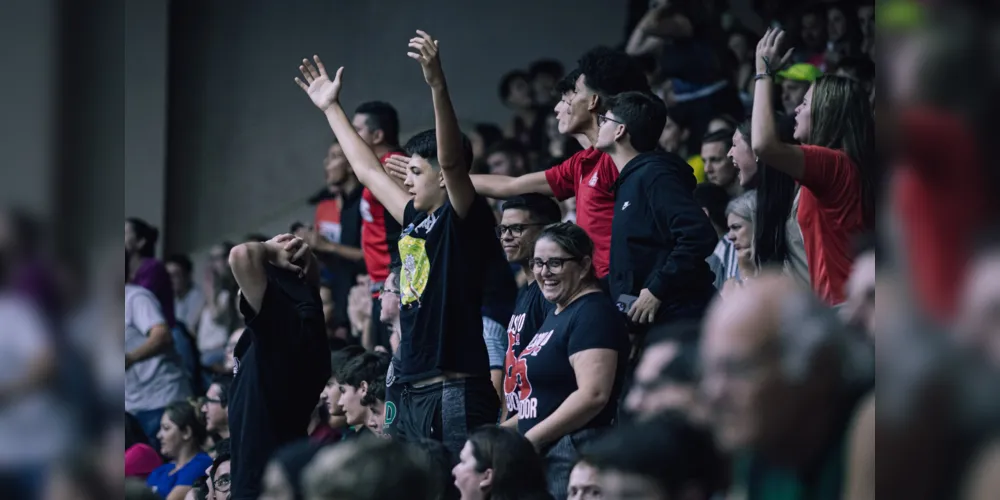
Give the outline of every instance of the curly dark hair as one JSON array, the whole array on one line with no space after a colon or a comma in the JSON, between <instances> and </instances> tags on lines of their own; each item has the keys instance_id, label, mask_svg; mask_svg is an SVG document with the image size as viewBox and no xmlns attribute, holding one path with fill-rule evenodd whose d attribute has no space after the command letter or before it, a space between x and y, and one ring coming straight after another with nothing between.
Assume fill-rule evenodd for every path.
<instances>
[{"instance_id":1,"label":"curly dark hair","mask_svg":"<svg viewBox=\"0 0 1000 500\"><path fill-rule=\"evenodd\" d=\"M601 96L603 101L612 96L625 92L633 91L651 93L649 85L641 65L633 58L622 51L601 46L590 50L582 56L578 62L578 68L584 76L584 83L586 87Z\"/></svg>"}]
</instances>

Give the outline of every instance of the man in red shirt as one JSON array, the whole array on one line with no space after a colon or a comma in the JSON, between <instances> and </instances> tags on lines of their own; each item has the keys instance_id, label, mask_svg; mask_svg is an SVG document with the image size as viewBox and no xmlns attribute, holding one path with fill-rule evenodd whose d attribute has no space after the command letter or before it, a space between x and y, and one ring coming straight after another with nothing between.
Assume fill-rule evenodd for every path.
<instances>
[{"instance_id":1,"label":"man in red shirt","mask_svg":"<svg viewBox=\"0 0 1000 500\"><path fill-rule=\"evenodd\" d=\"M613 188L620 172L608 155L590 147L546 171L515 177L492 175L473 175L473 182L478 192L488 197L502 199L529 193L536 193L553 196L560 200L576 197L577 224L585 230L595 243L594 264L598 277L603 278L608 274L611 230L615 197ZM568 135L584 135L591 145L596 141L598 131L597 116L604 113L607 100L612 96L627 91L649 92L648 83L640 66L625 53L604 47L598 47L588 52L579 60L577 69L568 75L558 86L563 98L555 105L560 133Z\"/></svg>"},{"instance_id":2,"label":"man in red shirt","mask_svg":"<svg viewBox=\"0 0 1000 500\"><path fill-rule=\"evenodd\" d=\"M388 276L390 264L394 257L398 260L398 243L401 227L392 217L387 215L383 206L375 197L366 186L362 193L361 209L362 219L362 232L361 245L373 292L372 317L377 320L371 321L369 330L361 343L370 350L379 345L389 349L389 331L379 320L381 308L377 293ZM361 104L356 110L351 123L359 135L384 164L389 157L400 154L399 141L399 121L397 111L388 102L372 101ZM403 181L393 178L401 188Z\"/></svg>"}]
</instances>

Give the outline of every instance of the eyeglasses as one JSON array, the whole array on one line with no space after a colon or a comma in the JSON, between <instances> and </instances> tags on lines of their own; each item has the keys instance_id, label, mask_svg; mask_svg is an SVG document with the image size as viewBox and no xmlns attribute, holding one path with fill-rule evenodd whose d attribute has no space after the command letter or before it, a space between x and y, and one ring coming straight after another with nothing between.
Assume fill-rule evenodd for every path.
<instances>
[{"instance_id":1,"label":"eyeglasses","mask_svg":"<svg viewBox=\"0 0 1000 500\"><path fill-rule=\"evenodd\" d=\"M545 260L536 258L530 260L529 263L534 272L540 272L543 267L554 273L560 272L566 262L576 261L580 259L576 258L552 258Z\"/></svg>"},{"instance_id":2,"label":"eyeglasses","mask_svg":"<svg viewBox=\"0 0 1000 500\"><path fill-rule=\"evenodd\" d=\"M616 119L609 117L605 115L597 115L597 122L599 126L603 126L607 122L612 122L617 124L624 125L624 123Z\"/></svg>"},{"instance_id":3,"label":"eyeglasses","mask_svg":"<svg viewBox=\"0 0 1000 500\"><path fill-rule=\"evenodd\" d=\"M380 298L383 294L400 295L400 290L385 287L385 283L379 286L378 294Z\"/></svg>"},{"instance_id":4,"label":"eyeglasses","mask_svg":"<svg viewBox=\"0 0 1000 500\"><path fill-rule=\"evenodd\" d=\"M535 223L528 223L524 224L515 224L507 226L503 225L499 225L495 227L495 231L497 238L502 238L505 233L509 230L513 237L521 237L525 228L530 227L544 226L547 224Z\"/></svg>"},{"instance_id":5,"label":"eyeglasses","mask_svg":"<svg viewBox=\"0 0 1000 500\"><path fill-rule=\"evenodd\" d=\"M229 492L231 485L231 474L226 473L218 477L213 480L213 484L216 491L223 493Z\"/></svg>"}]
</instances>

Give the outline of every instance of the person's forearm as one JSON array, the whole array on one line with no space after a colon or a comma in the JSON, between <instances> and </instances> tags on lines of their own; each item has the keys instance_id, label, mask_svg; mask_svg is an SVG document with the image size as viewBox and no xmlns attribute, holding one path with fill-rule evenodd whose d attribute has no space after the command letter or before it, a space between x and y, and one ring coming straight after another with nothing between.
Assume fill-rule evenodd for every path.
<instances>
[{"instance_id":1,"label":"person's forearm","mask_svg":"<svg viewBox=\"0 0 1000 500\"><path fill-rule=\"evenodd\" d=\"M370 148L357 133L339 102L338 101L325 110L325 115L332 130L341 146L343 151L355 174L361 183L368 187L370 182L366 182L373 166L372 159L381 169L381 164Z\"/></svg>"},{"instance_id":2,"label":"person's forearm","mask_svg":"<svg viewBox=\"0 0 1000 500\"><path fill-rule=\"evenodd\" d=\"M172 347L173 340L169 331L165 325L158 325L152 329L148 337L145 342L134 350L127 354L127 360L131 363L135 363L143 361L158 355L166 351Z\"/></svg>"},{"instance_id":3,"label":"person's forearm","mask_svg":"<svg viewBox=\"0 0 1000 500\"><path fill-rule=\"evenodd\" d=\"M751 121L751 145L754 152L763 162L768 163L767 157L780 142L777 130L774 112L773 93L773 76L759 77L755 76L756 80Z\"/></svg>"},{"instance_id":4,"label":"person's forearm","mask_svg":"<svg viewBox=\"0 0 1000 500\"><path fill-rule=\"evenodd\" d=\"M581 428L593 419L603 410L607 403L608 399L594 397L578 389L572 393L550 416L539 423L526 433L526 437L535 444L537 449L553 443L563 437Z\"/></svg>"},{"instance_id":5,"label":"person's forearm","mask_svg":"<svg viewBox=\"0 0 1000 500\"><path fill-rule=\"evenodd\" d=\"M464 154L462 150L462 135L449 93L446 82L442 79L442 83L432 88L432 97L435 114L435 125L438 143L438 161L443 171L457 168L465 169L467 161L472 160L463 158Z\"/></svg>"},{"instance_id":6,"label":"person's forearm","mask_svg":"<svg viewBox=\"0 0 1000 500\"><path fill-rule=\"evenodd\" d=\"M514 413L514 415L504 421L501 425L501 427L511 429L517 429L518 425L518 415Z\"/></svg>"}]
</instances>

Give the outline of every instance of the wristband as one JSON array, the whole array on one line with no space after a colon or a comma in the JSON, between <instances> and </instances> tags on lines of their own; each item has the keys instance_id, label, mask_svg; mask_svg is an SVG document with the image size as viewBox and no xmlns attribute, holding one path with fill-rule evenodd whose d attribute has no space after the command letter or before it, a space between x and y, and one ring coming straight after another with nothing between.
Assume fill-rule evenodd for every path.
<instances>
[{"instance_id":1,"label":"wristband","mask_svg":"<svg viewBox=\"0 0 1000 500\"><path fill-rule=\"evenodd\" d=\"M760 73L762 74L758 74L754 75L754 82L769 78L773 79L773 75L772 75L765 73Z\"/></svg>"}]
</instances>

